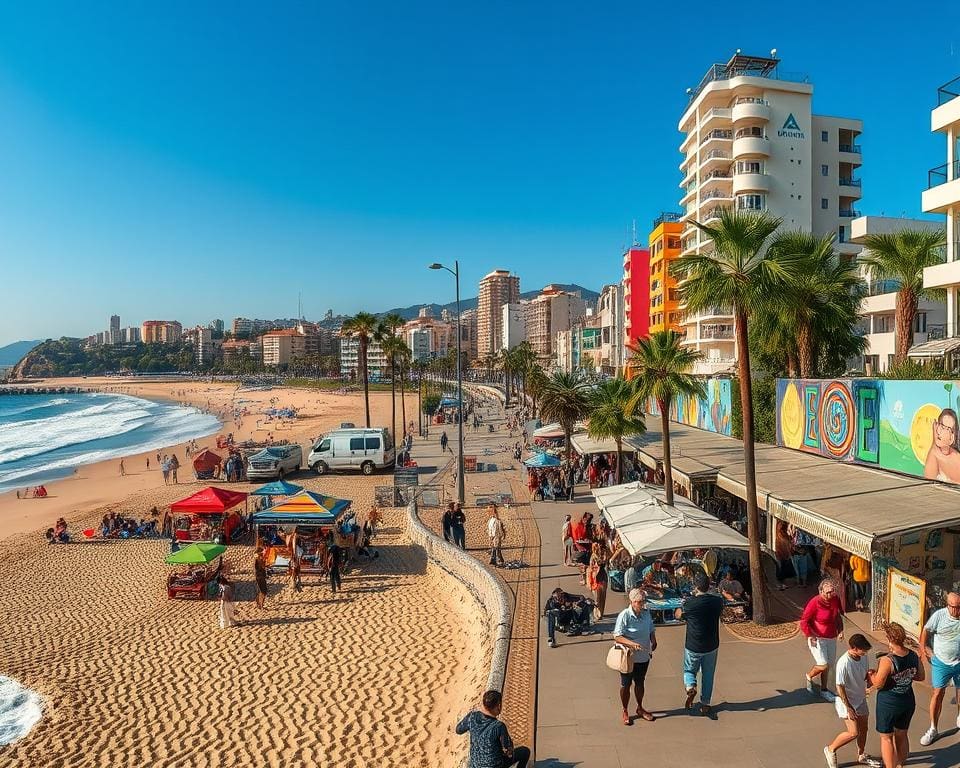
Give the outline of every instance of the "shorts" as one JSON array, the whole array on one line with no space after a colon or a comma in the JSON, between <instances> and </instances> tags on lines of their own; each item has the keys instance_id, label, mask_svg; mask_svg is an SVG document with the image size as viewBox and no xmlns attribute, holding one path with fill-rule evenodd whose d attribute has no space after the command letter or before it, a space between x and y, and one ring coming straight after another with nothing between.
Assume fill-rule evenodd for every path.
<instances>
[{"instance_id":1,"label":"shorts","mask_svg":"<svg viewBox=\"0 0 960 768\"><path fill-rule=\"evenodd\" d=\"M915 710L915 698L911 695L907 697L897 696L893 703L886 697L882 698L878 696L876 708L876 731L881 734L889 734L897 730L905 731L909 729L910 723ZM903 699L902 703L899 699Z\"/></svg>"},{"instance_id":2,"label":"shorts","mask_svg":"<svg viewBox=\"0 0 960 768\"><path fill-rule=\"evenodd\" d=\"M629 687L632 683L638 685L642 685L645 679L650 661L634 663L632 672L628 673L620 673L621 685L622 688Z\"/></svg>"},{"instance_id":3,"label":"shorts","mask_svg":"<svg viewBox=\"0 0 960 768\"><path fill-rule=\"evenodd\" d=\"M847 708L838 695L835 699L835 709L840 719L845 720L847 719ZM869 708L866 700L854 704L854 711L858 716L867 717L869 714Z\"/></svg>"},{"instance_id":4,"label":"shorts","mask_svg":"<svg viewBox=\"0 0 960 768\"><path fill-rule=\"evenodd\" d=\"M931 681L932 687L936 689L945 688L952 682L955 687L960 689L960 663L949 665L941 661L934 655L931 664Z\"/></svg>"},{"instance_id":5,"label":"shorts","mask_svg":"<svg viewBox=\"0 0 960 768\"><path fill-rule=\"evenodd\" d=\"M818 638L816 646L810 647L808 642L808 646L817 666L831 666L835 663L837 654L837 642L836 638Z\"/></svg>"}]
</instances>

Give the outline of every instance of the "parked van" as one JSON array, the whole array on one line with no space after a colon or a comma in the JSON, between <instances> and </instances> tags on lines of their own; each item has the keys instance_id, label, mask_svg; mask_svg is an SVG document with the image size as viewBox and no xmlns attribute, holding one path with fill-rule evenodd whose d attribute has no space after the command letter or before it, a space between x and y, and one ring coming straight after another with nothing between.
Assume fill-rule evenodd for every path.
<instances>
[{"instance_id":1,"label":"parked van","mask_svg":"<svg viewBox=\"0 0 960 768\"><path fill-rule=\"evenodd\" d=\"M259 452L249 456L246 474L248 480L263 480L280 479L299 470L302 464L302 449L300 445L293 444L271 446Z\"/></svg>"},{"instance_id":2,"label":"parked van","mask_svg":"<svg viewBox=\"0 0 960 768\"><path fill-rule=\"evenodd\" d=\"M395 462L395 449L389 428L355 428L333 430L317 440L308 456L308 466L320 475L330 471L339 469L358 470L368 476L376 469L390 468Z\"/></svg>"}]
</instances>

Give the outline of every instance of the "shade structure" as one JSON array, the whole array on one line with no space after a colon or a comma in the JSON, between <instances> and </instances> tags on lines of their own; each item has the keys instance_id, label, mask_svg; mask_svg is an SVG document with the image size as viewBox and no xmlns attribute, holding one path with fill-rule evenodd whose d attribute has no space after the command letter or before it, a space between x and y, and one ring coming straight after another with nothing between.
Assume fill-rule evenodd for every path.
<instances>
[{"instance_id":1,"label":"shade structure","mask_svg":"<svg viewBox=\"0 0 960 768\"><path fill-rule=\"evenodd\" d=\"M223 463L223 459L219 455L208 449L204 448L199 453L194 456L192 463L195 471L210 471Z\"/></svg>"},{"instance_id":2,"label":"shade structure","mask_svg":"<svg viewBox=\"0 0 960 768\"><path fill-rule=\"evenodd\" d=\"M168 564L203 564L210 563L226 551L226 546L218 544L201 542L191 544L167 556L164 561Z\"/></svg>"},{"instance_id":3,"label":"shade structure","mask_svg":"<svg viewBox=\"0 0 960 768\"><path fill-rule=\"evenodd\" d=\"M546 453L536 453L524 461L525 466L530 467L556 467L561 465L561 461L558 458Z\"/></svg>"},{"instance_id":4,"label":"shade structure","mask_svg":"<svg viewBox=\"0 0 960 768\"><path fill-rule=\"evenodd\" d=\"M611 438L598 439L592 438L585 432L579 432L571 435L571 445L580 455L590 455L604 453L617 453L617 446L615 441ZM636 449L626 441L630 437L635 437L635 435L624 436L622 443L621 451L627 453L633 453Z\"/></svg>"},{"instance_id":5,"label":"shade structure","mask_svg":"<svg viewBox=\"0 0 960 768\"><path fill-rule=\"evenodd\" d=\"M264 485L250 492L250 495L261 496L291 496L303 490L301 486L281 480Z\"/></svg>"},{"instance_id":6,"label":"shade structure","mask_svg":"<svg viewBox=\"0 0 960 768\"><path fill-rule=\"evenodd\" d=\"M688 550L698 548L724 548L747 549L749 544L746 538L716 518L702 511L698 514L663 507L661 516L646 522L634 523L618 528L621 543L631 555L654 555L665 552Z\"/></svg>"},{"instance_id":7,"label":"shade structure","mask_svg":"<svg viewBox=\"0 0 960 768\"><path fill-rule=\"evenodd\" d=\"M301 491L266 510L254 514L251 518L252 524L309 525L333 525L350 507L353 502L308 491Z\"/></svg>"},{"instance_id":8,"label":"shade structure","mask_svg":"<svg viewBox=\"0 0 960 768\"><path fill-rule=\"evenodd\" d=\"M213 487L208 487L188 497L172 504L170 509L174 512L203 513L222 513L245 502L247 497L246 493L239 492Z\"/></svg>"},{"instance_id":9,"label":"shade structure","mask_svg":"<svg viewBox=\"0 0 960 768\"><path fill-rule=\"evenodd\" d=\"M460 403L459 399L452 397L444 397L439 404L441 408L453 407L457 407Z\"/></svg>"},{"instance_id":10,"label":"shade structure","mask_svg":"<svg viewBox=\"0 0 960 768\"><path fill-rule=\"evenodd\" d=\"M563 429L559 423L554 422L543 426L533 431L533 438L560 438L564 436L564 432Z\"/></svg>"}]
</instances>

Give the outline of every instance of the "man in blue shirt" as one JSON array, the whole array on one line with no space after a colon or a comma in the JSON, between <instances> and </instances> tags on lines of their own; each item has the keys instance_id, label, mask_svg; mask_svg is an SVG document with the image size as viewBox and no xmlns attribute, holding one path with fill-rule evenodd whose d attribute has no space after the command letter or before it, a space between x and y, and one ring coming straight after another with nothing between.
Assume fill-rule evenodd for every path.
<instances>
[{"instance_id":1,"label":"man in blue shirt","mask_svg":"<svg viewBox=\"0 0 960 768\"><path fill-rule=\"evenodd\" d=\"M506 725L498 719L502 706L502 694L492 689L484 694L481 707L468 713L456 726L456 733L461 735L470 732L469 768L526 768L530 757L530 750L525 747L514 747Z\"/></svg>"}]
</instances>

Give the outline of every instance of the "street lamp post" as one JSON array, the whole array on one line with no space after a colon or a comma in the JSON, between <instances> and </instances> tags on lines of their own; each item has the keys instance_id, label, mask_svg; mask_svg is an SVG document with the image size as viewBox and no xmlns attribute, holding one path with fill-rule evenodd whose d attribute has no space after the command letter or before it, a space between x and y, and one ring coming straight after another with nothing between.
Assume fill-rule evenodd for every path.
<instances>
[{"instance_id":1,"label":"street lamp post","mask_svg":"<svg viewBox=\"0 0 960 768\"><path fill-rule=\"evenodd\" d=\"M454 270L439 263L432 263L429 268L434 270L443 269L454 275L455 283L457 314L457 334L456 347L457 357L456 368L458 411L458 436L457 495L458 501L461 505L465 503L464 474L464 445L463 432L464 414L463 409L461 339L462 332L461 327L461 317L459 279L459 265L457 260L454 261Z\"/></svg>"}]
</instances>

